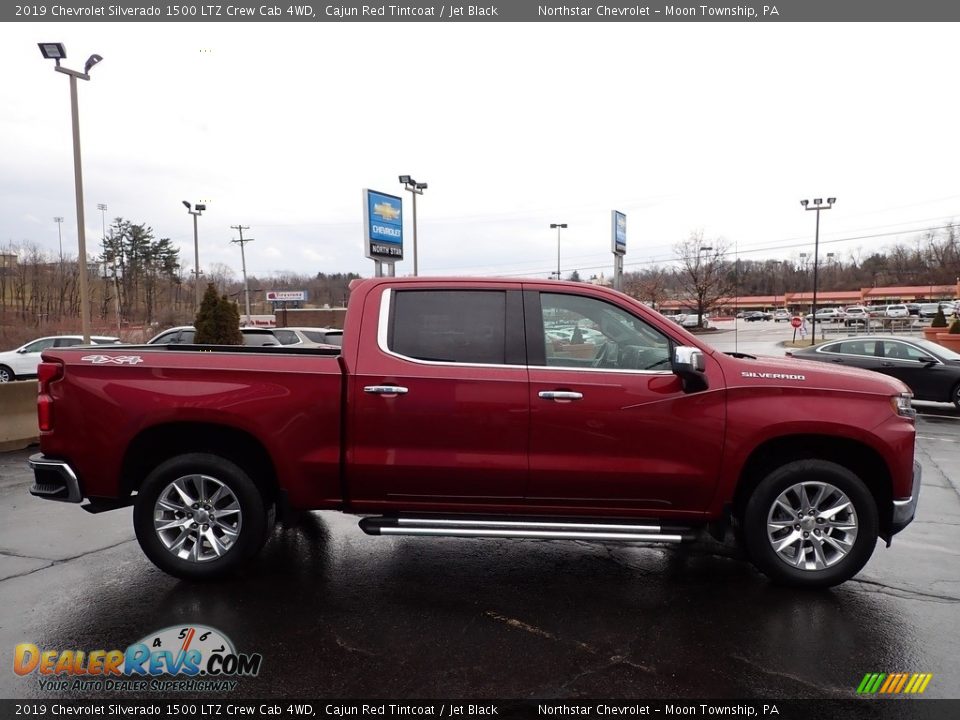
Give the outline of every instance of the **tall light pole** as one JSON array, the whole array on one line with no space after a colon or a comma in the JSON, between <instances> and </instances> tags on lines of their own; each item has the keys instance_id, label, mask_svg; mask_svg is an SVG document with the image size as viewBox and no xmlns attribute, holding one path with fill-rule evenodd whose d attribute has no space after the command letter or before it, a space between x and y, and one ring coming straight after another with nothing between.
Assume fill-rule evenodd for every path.
<instances>
[{"instance_id":1,"label":"tall light pole","mask_svg":"<svg viewBox=\"0 0 960 720\"><path fill-rule=\"evenodd\" d=\"M561 266L560 255L561 249L560 234L560 230L568 227L567 223L550 223L550 229L557 229L557 280L561 280Z\"/></svg>"},{"instance_id":2,"label":"tall light pole","mask_svg":"<svg viewBox=\"0 0 960 720\"><path fill-rule=\"evenodd\" d=\"M90 80L89 71L104 58L94 53L86 60L83 73L60 66L60 60L67 57L64 45L60 43L37 43L44 58L55 60L55 71L68 75L70 83L73 146L78 232L78 259L80 283L81 324L84 343L90 345L90 310L85 237L81 159L77 90L77 79Z\"/></svg>"},{"instance_id":3,"label":"tall light pole","mask_svg":"<svg viewBox=\"0 0 960 720\"><path fill-rule=\"evenodd\" d=\"M412 246L413 252L413 275L418 276L417 234L417 195L422 195L424 190L428 189L428 184L418 182L408 175L400 175L399 182L404 185L404 189L411 192L413 204L413 242Z\"/></svg>"},{"instance_id":4,"label":"tall light pole","mask_svg":"<svg viewBox=\"0 0 960 720\"><path fill-rule=\"evenodd\" d=\"M812 343L816 336L816 317L817 301L818 279L818 257L819 235L819 216L821 210L830 210L836 201L835 197L827 198L827 205L824 207L822 198L817 198L813 200L813 207L809 207L809 201L805 199L800 201L805 210L816 212L815 246L813 270L813 285L812 308L813 324ZM821 334L825 337L821 322Z\"/></svg>"},{"instance_id":5,"label":"tall light pole","mask_svg":"<svg viewBox=\"0 0 960 720\"><path fill-rule=\"evenodd\" d=\"M184 200L182 203L193 217L195 256L195 267L194 271L195 277L195 304L194 313L198 312L201 304L201 294L199 281L200 273L198 247L198 230L197 219L206 208L206 204L195 204L193 210L190 209L191 205L189 201Z\"/></svg>"},{"instance_id":6,"label":"tall light pole","mask_svg":"<svg viewBox=\"0 0 960 720\"><path fill-rule=\"evenodd\" d=\"M61 266L63 262L62 236L61 227L65 217L60 216L56 216L53 219L58 225L59 257L59 259Z\"/></svg>"},{"instance_id":7,"label":"tall light pole","mask_svg":"<svg viewBox=\"0 0 960 720\"><path fill-rule=\"evenodd\" d=\"M116 324L118 336L121 330L121 315L119 285L116 253L111 249L110 258L112 262L112 268L107 268L107 260L104 261L104 277L110 277L113 281L114 287ZM102 244L106 249L105 218L105 214L108 208L106 204L102 203L98 203L97 208L101 213L102 225ZM110 270L109 276L106 271Z\"/></svg>"}]
</instances>

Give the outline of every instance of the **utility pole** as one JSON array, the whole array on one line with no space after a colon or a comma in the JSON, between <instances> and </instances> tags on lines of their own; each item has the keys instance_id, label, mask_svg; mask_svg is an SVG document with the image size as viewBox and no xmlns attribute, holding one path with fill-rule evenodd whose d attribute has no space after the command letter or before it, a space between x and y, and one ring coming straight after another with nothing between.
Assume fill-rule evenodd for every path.
<instances>
[{"instance_id":1,"label":"utility pole","mask_svg":"<svg viewBox=\"0 0 960 720\"><path fill-rule=\"evenodd\" d=\"M237 243L241 246L242 265L242 269L244 285L246 324L249 325L251 321L249 290L245 265L245 257L244 244L248 242L252 242L253 238L243 238L243 230L248 230L250 226L243 226L238 224L237 226L231 226L231 229L237 230L240 236L239 240L231 240L232 243Z\"/></svg>"}]
</instances>

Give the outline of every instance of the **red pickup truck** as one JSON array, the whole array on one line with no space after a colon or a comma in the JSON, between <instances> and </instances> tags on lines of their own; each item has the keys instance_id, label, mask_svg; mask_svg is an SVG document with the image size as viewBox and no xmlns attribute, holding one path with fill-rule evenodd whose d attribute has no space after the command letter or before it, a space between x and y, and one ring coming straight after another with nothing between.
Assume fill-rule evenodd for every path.
<instances>
[{"instance_id":1,"label":"red pickup truck","mask_svg":"<svg viewBox=\"0 0 960 720\"><path fill-rule=\"evenodd\" d=\"M558 281L474 279L376 278L354 284L340 351L284 347L126 346L47 350L39 369L39 414L42 453L31 457L37 497L79 503L92 512L132 505L136 535L147 557L175 577L206 578L232 570L254 556L268 537L274 517L289 510L338 510L364 516L359 527L368 534L680 543L705 530L724 537L731 526L757 567L777 582L802 586L831 586L852 577L866 564L880 536L888 541L913 519L919 491L919 466L914 462L915 416L906 385L883 375L793 360L722 354L636 300L605 288Z\"/></svg>"}]
</instances>

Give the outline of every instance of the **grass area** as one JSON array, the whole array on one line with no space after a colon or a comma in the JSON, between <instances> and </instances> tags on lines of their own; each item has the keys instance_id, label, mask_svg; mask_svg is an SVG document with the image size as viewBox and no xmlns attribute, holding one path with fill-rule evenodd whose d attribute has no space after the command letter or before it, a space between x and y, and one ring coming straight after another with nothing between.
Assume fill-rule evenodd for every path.
<instances>
[{"instance_id":1,"label":"grass area","mask_svg":"<svg viewBox=\"0 0 960 720\"><path fill-rule=\"evenodd\" d=\"M808 339L792 341L794 340L783 341L782 346L788 348L804 348L825 343L828 341L823 339L819 340L815 340L811 338Z\"/></svg>"}]
</instances>

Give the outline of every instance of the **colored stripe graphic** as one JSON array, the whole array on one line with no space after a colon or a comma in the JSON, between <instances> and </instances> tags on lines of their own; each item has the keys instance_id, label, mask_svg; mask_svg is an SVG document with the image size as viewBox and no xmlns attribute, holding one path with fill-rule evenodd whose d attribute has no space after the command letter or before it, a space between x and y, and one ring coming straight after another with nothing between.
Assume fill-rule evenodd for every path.
<instances>
[{"instance_id":1,"label":"colored stripe graphic","mask_svg":"<svg viewBox=\"0 0 960 720\"><path fill-rule=\"evenodd\" d=\"M859 694L921 694L925 691L933 676L931 673L866 673L855 691Z\"/></svg>"}]
</instances>

